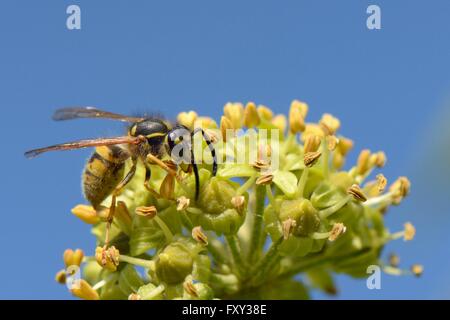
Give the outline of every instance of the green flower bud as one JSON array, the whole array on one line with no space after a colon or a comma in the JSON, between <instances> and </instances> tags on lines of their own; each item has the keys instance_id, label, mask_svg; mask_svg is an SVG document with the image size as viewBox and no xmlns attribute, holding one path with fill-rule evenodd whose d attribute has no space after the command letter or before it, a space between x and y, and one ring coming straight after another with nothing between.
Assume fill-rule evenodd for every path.
<instances>
[{"instance_id":1,"label":"green flower bud","mask_svg":"<svg viewBox=\"0 0 450 320\"><path fill-rule=\"evenodd\" d=\"M182 282L186 276L192 272L193 264L193 256L189 247L185 243L181 242L173 242L166 247L162 252L158 254L155 267L156 267L156 274L159 280L170 284L174 284Z\"/></svg>"},{"instance_id":2,"label":"green flower bud","mask_svg":"<svg viewBox=\"0 0 450 320\"><path fill-rule=\"evenodd\" d=\"M305 199L299 200L286 200L281 203L279 217L280 221L282 222L290 218L295 220L296 224L293 233L296 236L307 236L312 233L318 230L320 224L320 220L317 214L317 210L313 206L309 200Z\"/></svg>"},{"instance_id":3,"label":"green flower bud","mask_svg":"<svg viewBox=\"0 0 450 320\"><path fill-rule=\"evenodd\" d=\"M219 234L235 234L243 223L245 219L246 209L248 201L248 195L244 194L245 201L243 205L236 207L233 198L237 195L236 191L239 186L239 184L217 177L212 177L203 184L198 201L193 206L186 209L187 212L194 225L199 225L205 230L212 230Z\"/></svg>"}]
</instances>

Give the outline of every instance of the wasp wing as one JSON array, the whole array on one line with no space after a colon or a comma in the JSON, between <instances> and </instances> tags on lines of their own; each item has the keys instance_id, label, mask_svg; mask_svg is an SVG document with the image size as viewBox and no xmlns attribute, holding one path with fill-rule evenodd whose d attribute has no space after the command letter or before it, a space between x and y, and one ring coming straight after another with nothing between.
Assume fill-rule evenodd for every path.
<instances>
[{"instance_id":1,"label":"wasp wing","mask_svg":"<svg viewBox=\"0 0 450 320\"><path fill-rule=\"evenodd\" d=\"M59 121L75 119L84 118L100 118L116 120L127 122L138 122L143 120L143 118L133 117L118 114L98 109L94 107L86 106L88 107L73 107L63 108L56 110L52 117L54 121Z\"/></svg>"},{"instance_id":2,"label":"wasp wing","mask_svg":"<svg viewBox=\"0 0 450 320\"><path fill-rule=\"evenodd\" d=\"M84 148L91 147L111 145L124 144L138 144L142 142L142 138L138 137L126 136L120 136L122 137L103 138L83 140L54 145L42 148L31 150L24 153L25 157L32 158L37 156L45 152L51 151L64 150L68 150Z\"/></svg>"}]
</instances>

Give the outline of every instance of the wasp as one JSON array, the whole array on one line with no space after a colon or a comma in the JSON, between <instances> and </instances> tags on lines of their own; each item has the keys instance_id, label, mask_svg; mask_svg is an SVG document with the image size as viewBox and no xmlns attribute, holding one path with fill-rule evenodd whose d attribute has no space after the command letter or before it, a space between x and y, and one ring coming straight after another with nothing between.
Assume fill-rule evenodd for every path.
<instances>
[{"instance_id":1,"label":"wasp","mask_svg":"<svg viewBox=\"0 0 450 320\"><path fill-rule=\"evenodd\" d=\"M127 135L123 136L82 140L54 145L25 152L26 158L32 158L49 151L77 149L91 147L96 148L86 164L82 177L82 184L84 196L96 210L101 210L101 203L111 194L112 199L107 220L107 229L105 245L108 245L110 226L113 220L117 197L128 183L133 179L139 162L145 166L145 176L144 185L149 191L153 191L149 185L151 177L151 164L156 164L172 175L178 177L176 171L161 160L167 154L186 172L193 170L195 178L195 200L199 195L199 174L192 147L194 136L200 132L210 150L213 161L212 168L213 177L217 171L217 160L212 141L202 128L197 128L192 131L180 124L171 125L167 122L157 117L132 117L101 110L94 107L71 107L56 110L53 116L53 120L59 121L84 118L99 118L115 120L130 123L127 131ZM129 170L125 173L125 162L130 158L132 163Z\"/></svg>"}]
</instances>

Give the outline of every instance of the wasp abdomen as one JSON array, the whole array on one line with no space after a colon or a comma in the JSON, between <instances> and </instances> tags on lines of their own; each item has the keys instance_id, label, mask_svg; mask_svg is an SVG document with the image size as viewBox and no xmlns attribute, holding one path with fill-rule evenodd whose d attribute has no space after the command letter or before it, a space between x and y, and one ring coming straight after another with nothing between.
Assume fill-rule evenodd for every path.
<instances>
[{"instance_id":1,"label":"wasp abdomen","mask_svg":"<svg viewBox=\"0 0 450 320\"><path fill-rule=\"evenodd\" d=\"M91 203L94 208L98 208L101 203L109 196L124 177L125 160L129 157L128 153L122 148L113 144L112 146L105 146L97 147L85 167L83 174L83 191L86 199Z\"/></svg>"}]
</instances>

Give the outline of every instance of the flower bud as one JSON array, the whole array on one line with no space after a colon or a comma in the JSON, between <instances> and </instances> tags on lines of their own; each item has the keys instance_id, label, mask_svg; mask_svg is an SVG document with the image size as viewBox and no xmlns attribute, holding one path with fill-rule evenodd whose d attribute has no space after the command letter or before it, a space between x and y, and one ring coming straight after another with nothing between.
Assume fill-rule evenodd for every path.
<instances>
[{"instance_id":1,"label":"flower bud","mask_svg":"<svg viewBox=\"0 0 450 320\"><path fill-rule=\"evenodd\" d=\"M239 185L233 182L221 179L217 177L211 177L203 186L195 206L202 211L201 213L194 210L186 209L194 225L199 225L205 230L212 230L220 234L233 234L238 230L244 221L246 210L246 205L236 207L237 200L242 201L241 197L233 199L236 195L236 191ZM246 195L243 196L247 199Z\"/></svg>"},{"instance_id":2,"label":"flower bud","mask_svg":"<svg viewBox=\"0 0 450 320\"><path fill-rule=\"evenodd\" d=\"M194 124L195 129L199 127L205 129L216 129L218 128L217 124L212 118L208 117L198 117Z\"/></svg>"},{"instance_id":3,"label":"flower bud","mask_svg":"<svg viewBox=\"0 0 450 320\"><path fill-rule=\"evenodd\" d=\"M193 264L194 263L192 254L189 247L184 242L172 242L158 255L155 266L155 270L159 280L169 284L175 284L180 283L192 272Z\"/></svg>"},{"instance_id":4,"label":"flower bud","mask_svg":"<svg viewBox=\"0 0 450 320\"><path fill-rule=\"evenodd\" d=\"M72 209L71 212L81 220L86 223L89 224L94 224L99 223L100 219L97 215L96 211L92 206L84 205L78 205Z\"/></svg>"},{"instance_id":5,"label":"flower bud","mask_svg":"<svg viewBox=\"0 0 450 320\"><path fill-rule=\"evenodd\" d=\"M233 125L231 122L227 117L223 116L221 118L220 124L220 128L223 141L226 142L228 137L227 138L227 133L231 130L235 130L233 129Z\"/></svg>"},{"instance_id":6,"label":"flower bud","mask_svg":"<svg viewBox=\"0 0 450 320\"><path fill-rule=\"evenodd\" d=\"M281 131L282 134L286 129L287 125L287 120L285 116L281 114L278 115L277 115L272 119L271 123Z\"/></svg>"},{"instance_id":7,"label":"flower bud","mask_svg":"<svg viewBox=\"0 0 450 320\"><path fill-rule=\"evenodd\" d=\"M290 218L296 221L293 233L296 236L307 236L312 233L318 230L320 224L320 220L317 214L317 210L313 207L310 201L306 199L300 200L286 200L281 203L279 218L282 222Z\"/></svg>"},{"instance_id":8,"label":"flower bud","mask_svg":"<svg viewBox=\"0 0 450 320\"><path fill-rule=\"evenodd\" d=\"M224 113L225 117L229 120L231 124L233 129L238 129L242 128L244 117L244 108L242 104L240 103L227 103L224 107Z\"/></svg>"},{"instance_id":9,"label":"flower bud","mask_svg":"<svg viewBox=\"0 0 450 320\"><path fill-rule=\"evenodd\" d=\"M337 148L338 150L341 155L346 156L351 149L353 148L353 144L354 144L352 140L342 137L340 137L338 143Z\"/></svg>"},{"instance_id":10,"label":"flower bud","mask_svg":"<svg viewBox=\"0 0 450 320\"><path fill-rule=\"evenodd\" d=\"M73 265L80 266L82 261L84 257L84 253L81 249L77 249L74 251L71 249L66 249L63 255L63 259L66 267L73 266Z\"/></svg>"},{"instance_id":11,"label":"flower bud","mask_svg":"<svg viewBox=\"0 0 450 320\"><path fill-rule=\"evenodd\" d=\"M312 134L306 137L304 144L304 153L315 152L317 151L321 143L321 140L319 136Z\"/></svg>"},{"instance_id":12,"label":"flower bud","mask_svg":"<svg viewBox=\"0 0 450 320\"><path fill-rule=\"evenodd\" d=\"M384 167L385 164L387 160L385 153L381 151L371 155L371 161L376 167L380 168Z\"/></svg>"},{"instance_id":13,"label":"flower bud","mask_svg":"<svg viewBox=\"0 0 450 320\"><path fill-rule=\"evenodd\" d=\"M55 281L61 284L65 284L66 282L67 275L66 274L66 270L63 269L63 270L58 271L56 275L55 276Z\"/></svg>"},{"instance_id":14,"label":"flower bud","mask_svg":"<svg viewBox=\"0 0 450 320\"><path fill-rule=\"evenodd\" d=\"M74 286L74 287L71 291L73 295L79 298L87 300L96 300L100 299L98 294L85 280L81 279L80 281L79 279L78 285Z\"/></svg>"},{"instance_id":15,"label":"flower bud","mask_svg":"<svg viewBox=\"0 0 450 320\"><path fill-rule=\"evenodd\" d=\"M344 157L341 153L337 152L333 154L332 163L332 164L334 168L339 170L340 169L344 166L345 162L345 158Z\"/></svg>"},{"instance_id":16,"label":"flower bud","mask_svg":"<svg viewBox=\"0 0 450 320\"><path fill-rule=\"evenodd\" d=\"M291 105L291 107L289 113L289 120L290 132L294 134L301 132L305 130L305 124L304 119L306 115L308 109L307 105L303 103L296 100L294 100Z\"/></svg>"},{"instance_id":17,"label":"flower bud","mask_svg":"<svg viewBox=\"0 0 450 320\"><path fill-rule=\"evenodd\" d=\"M357 173L360 175L364 175L370 168L371 170L370 155L370 150L366 149L362 150L358 158L357 163Z\"/></svg>"},{"instance_id":18,"label":"flower bud","mask_svg":"<svg viewBox=\"0 0 450 320\"><path fill-rule=\"evenodd\" d=\"M319 122L326 135L334 135L336 132L340 127L340 120L330 114L326 113L325 113Z\"/></svg>"},{"instance_id":19,"label":"flower bud","mask_svg":"<svg viewBox=\"0 0 450 320\"><path fill-rule=\"evenodd\" d=\"M263 105L258 105L257 109L258 115L259 115L261 119L263 119L267 121L271 121L273 117L273 113L271 109Z\"/></svg>"},{"instance_id":20,"label":"flower bud","mask_svg":"<svg viewBox=\"0 0 450 320\"><path fill-rule=\"evenodd\" d=\"M305 142L308 137L308 136L313 135L317 136L321 138L325 136L323 129L318 124L312 123L307 123L305 126L305 130L302 132L301 137L301 141Z\"/></svg>"},{"instance_id":21,"label":"flower bud","mask_svg":"<svg viewBox=\"0 0 450 320\"><path fill-rule=\"evenodd\" d=\"M178 114L177 120L179 124L183 125L192 130L194 128L194 124L198 116L196 112L194 111L191 111L187 112L183 112Z\"/></svg>"},{"instance_id":22,"label":"flower bud","mask_svg":"<svg viewBox=\"0 0 450 320\"><path fill-rule=\"evenodd\" d=\"M335 135L330 135L326 137L327 147L327 148L329 151L333 151L337 148L338 140Z\"/></svg>"},{"instance_id":23,"label":"flower bud","mask_svg":"<svg viewBox=\"0 0 450 320\"><path fill-rule=\"evenodd\" d=\"M256 106L253 102L250 102L246 105L244 113L244 125L248 128L250 128L258 126L260 122L261 121L257 111Z\"/></svg>"}]
</instances>

